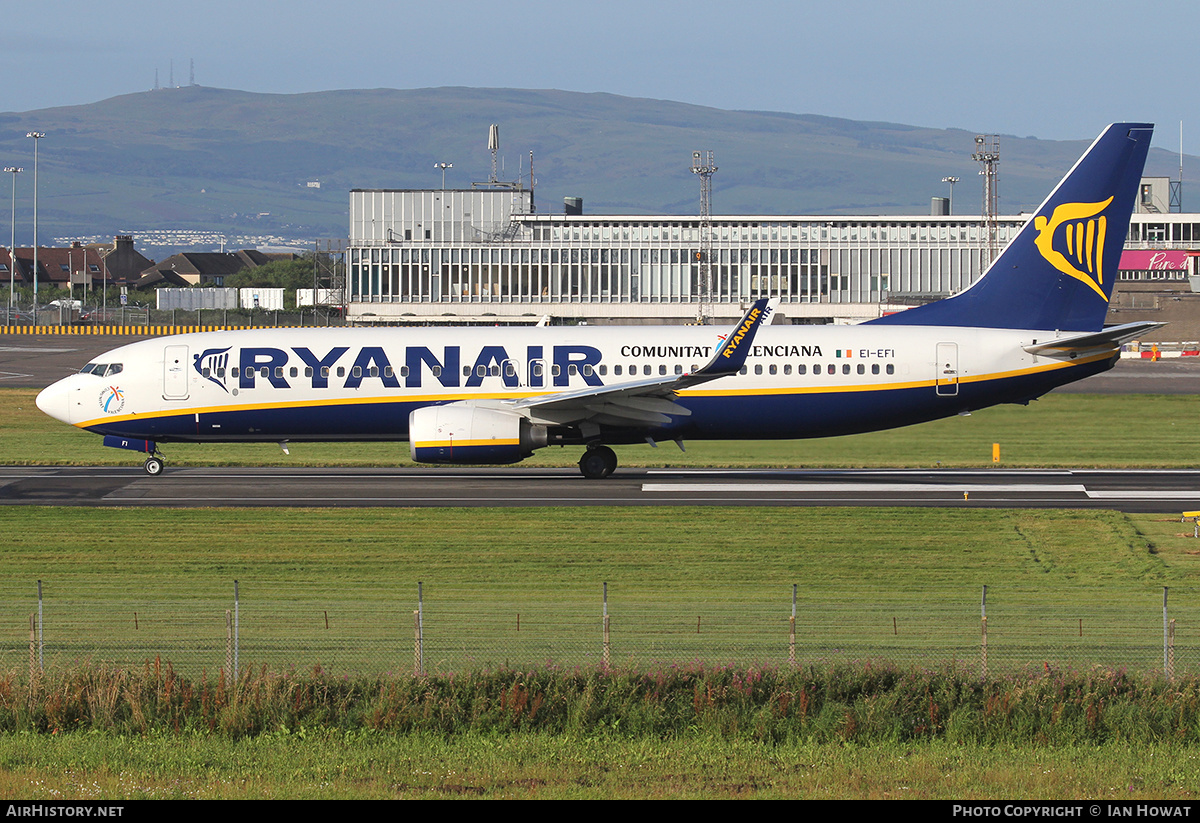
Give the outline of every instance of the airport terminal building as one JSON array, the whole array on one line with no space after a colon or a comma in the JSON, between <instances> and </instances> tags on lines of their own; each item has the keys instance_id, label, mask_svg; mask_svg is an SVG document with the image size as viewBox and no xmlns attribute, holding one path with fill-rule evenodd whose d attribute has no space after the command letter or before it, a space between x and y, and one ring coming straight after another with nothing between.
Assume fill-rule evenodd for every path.
<instances>
[{"instance_id":1,"label":"airport terminal building","mask_svg":"<svg viewBox=\"0 0 1200 823\"><path fill-rule=\"evenodd\" d=\"M970 285L1030 216L1003 216L986 227L978 216L713 216L710 226L711 295L705 296L702 266L703 228L698 216L585 215L577 202L568 204L567 213L534 213L531 191L515 186L446 190L353 190L350 194L350 228L347 261L348 318L355 323L533 323L547 314L557 322L620 323L692 323L701 315L717 322L735 322L749 302L763 296L781 297L781 313L792 323L851 323L955 293ZM1174 282L1186 290L1192 249L1200 248L1200 215L1169 212L1168 178L1144 178L1139 212L1133 215L1119 277L1124 281Z\"/></svg>"}]
</instances>

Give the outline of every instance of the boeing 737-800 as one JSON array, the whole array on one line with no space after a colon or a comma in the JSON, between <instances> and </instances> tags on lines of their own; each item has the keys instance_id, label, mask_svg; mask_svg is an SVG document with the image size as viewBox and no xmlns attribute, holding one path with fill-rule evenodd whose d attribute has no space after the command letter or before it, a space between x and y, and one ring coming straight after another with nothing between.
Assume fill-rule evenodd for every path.
<instances>
[{"instance_id":1,"label":"boeing 737-800","mask_svg":"<svg viewBox=\"0 0 1200 823\"><path fill-rule=\"evenodd\" d=\"M607 477L617 467L613 444L693 439L753 439L826 437L903 426L1005 403L1025 403L1059 386L1113 367L1121 344L1159 325L1149 322L1105 328L1103 324L1153 128L1150 124L1118 123L1103 132L980 279L956 296L853 326L771 325L773 304L757 300L732 330L701 326L613 327L267 329L186 334L141 341L106 352L38 394L38 408L64 422L104 436L104 444L148 453L145 468L152 476L163 470L160 442L408 441L414 461L449 463L514 463L549 445L583 446L579 467L587 478Z\"/></svg>"}]
</instances>

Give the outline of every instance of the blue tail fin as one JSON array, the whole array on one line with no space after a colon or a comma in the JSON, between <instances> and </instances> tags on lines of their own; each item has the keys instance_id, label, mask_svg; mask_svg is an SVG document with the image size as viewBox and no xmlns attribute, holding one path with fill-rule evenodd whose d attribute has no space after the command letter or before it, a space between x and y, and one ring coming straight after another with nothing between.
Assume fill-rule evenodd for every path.
<instances>
[{"instance_id":1,"label":"blue tail fin","mask_svg":"<svg viewBox=\"0 0 1200 823\"><path fill-rule=\"evenodd\" d=\"M867 322L877 324L1095 331L1103 326L1153 130L1153 124L1116 123L1102 133L980 279L959 295Z\"/></svg>"}]
</instances>

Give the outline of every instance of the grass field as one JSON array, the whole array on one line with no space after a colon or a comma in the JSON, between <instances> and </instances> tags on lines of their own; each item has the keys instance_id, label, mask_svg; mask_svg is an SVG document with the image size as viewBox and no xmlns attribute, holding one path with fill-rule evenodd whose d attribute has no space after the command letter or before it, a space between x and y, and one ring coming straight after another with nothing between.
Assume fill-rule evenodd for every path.
<instances>
[{"instance_id":1,"label":"grass field","mask_svg":"<svg viewBox=\"0 0 1200 823\"><path fill-rule=\"evenodd\" d=\"M995 673L1046 663L1084 668L1096 663L1144 671L1162 668L1162 588L1170 589L1170 613L1179 623L1176 664L1180 671L1199 669L1200 545L1177 517L1083 511L785 508L706 510L679 508L292 510L160 510L0 507L4 576L0 583L0 665L15 666L28 658L29 615L36 610L37 581L42 581L45 654L65 665L91 658L134 664L159 654L189 672L226 666L226 610L234 610L234 580L238 581L239 664L357 673L412 672L414 665L414 618L421 583L426 670L451 671L497 665L596 664L602 651L602 589L607 583L611 663L644 665L672 662L783 664L788 660L792 586L797 586L796 654L800 660L821 662L879 658L929 666L954 661L981 664L981 592L988 586L988 666Z\"/></svg>"},{"instance_id":2,"label":"grass field","mask_svg":"<svg viewBox=\"0 0 1200 823\"><path fill-rule=\"evenodd\" d=\"M593 665L601 654L602 585L607 582L614 664L641 666L670 661L786 663L792 584L797 586L797 655L810 666L883 657L905 664L981 666L981 587L988 586L988 673L1043 667L1086 669L1096 662L1151 674L1162 667L1163 589L1168 588L1178 670L1200 670L1200 544L1176 516L1100 512L891 509L736 509L161 510L0 507L0 668L21 676L29 660L29 621L42 580L46 655L53 667L107 659L131 666L159 654L187 670L211 673L225 665L226 619L238 580L241 665L411 673L417 584L422 583L426 669L542 664L559 657L571 664ZM797 739L775 744L700 731L666 740L634 736L394 735L305 727L233 741L200 735L0 734L0 798L235 797L545 797L1193 798L1200 789L1200 754L1186 745L982 745L962 742L829 744ZM671 445L622 449L624 465L990 466L992 442L1000 442L1005 465L1195 467L1200 441L1190 397L1051 395L1029 408L1003 407L924 426L826 441L691 444L683 456ZM134 464L138 460L44 417L32 404L34 391L0 390L11 412L0 432L3 463ZM171 464L394 465L405 462L406 445L293 445L290 458L273 446L171 446ZM552 450L534 464L574 464L574 450Z\"/></svg>"},{"instance_id":3,"label":"grass field","mask_svg":"<svg viewBox=\"0 0 1200 823\"><path fill-rule=\"evenodd\" d=\"M686 454L669 441L655 449L645 445L617 447L621 466L670 466L955 467L992 465L992 444L1000 443L1003 466L1110 467L1200 467L1200 426L1196 425L1197 397L1188 395L1095 395L1051 394L1027 407L1008 405L901 429L835 438L787 441L688 441ZM73 429L42 414L34 405L35 389L0 389L0 402L6 410L5 424L0 429L0 462L11 465L141 465L138 455L103 447L99 436ZM407 443L358 444L290 444L290 456L273 444L164 444L169 465L392 466L409 464ZM543 448L522 466L573 466L580 456L578 448Z\"/></svg>"}]
</instances>

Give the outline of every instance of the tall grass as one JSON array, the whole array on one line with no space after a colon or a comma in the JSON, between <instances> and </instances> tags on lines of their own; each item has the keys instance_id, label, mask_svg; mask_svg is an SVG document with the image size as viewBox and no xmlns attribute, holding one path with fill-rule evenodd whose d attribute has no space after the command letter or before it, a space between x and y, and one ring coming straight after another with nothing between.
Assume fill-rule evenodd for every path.
<instances>
[{"instance_id":1,"label":"tall grass","mask_svg":"<svg viewBox=\"0 0 1200 823\"><path fill-rule=\"evenodd\" d=\"M795 669L682 666L646 670L560 669L496 670L459 676L340 679L317 669L306 672L243 671L234 682L219 674L192 679L179 676L169 664L155 659L137 670L84 666L48 672L30 681L11 671L0 678L0 733L93 731L125 735L210 733L232 739L305 729L344 732L364 730L390 734L500 734L526 732L571 736L676 737L698 734L775 743L789 741L892 743L937 740L967 744L1022 744L1079 745L1117 742L1193 744L1200 742L1200 678L1166 679L1101 669L1080 672L1043 670L987 681L955 669L930 670L866 664Z\"/></svg>"}]
</instances>

